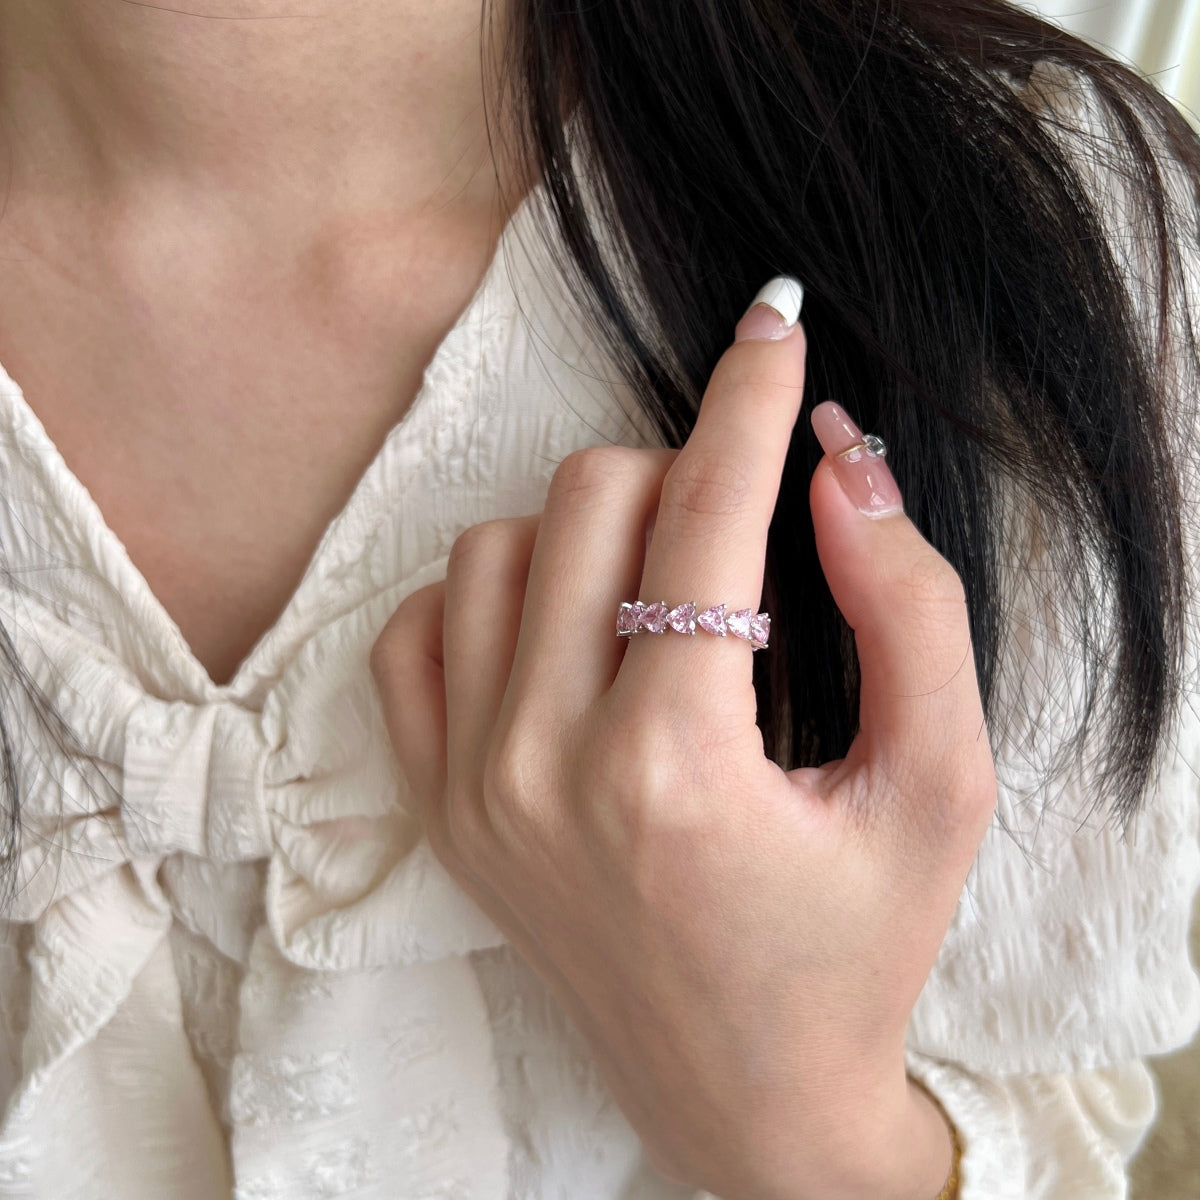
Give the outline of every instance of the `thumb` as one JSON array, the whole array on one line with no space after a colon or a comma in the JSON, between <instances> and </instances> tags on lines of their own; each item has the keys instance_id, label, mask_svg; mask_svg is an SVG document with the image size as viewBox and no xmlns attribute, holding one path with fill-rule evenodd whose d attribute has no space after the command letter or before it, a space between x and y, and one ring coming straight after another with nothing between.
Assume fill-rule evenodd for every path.
<instances>
[{"instance_id":1,"label":"thumb","mask_svg":"<svg viewBox=\"0 0 1200 1200\"><path fill-rule=\"evenodd\" d=\"M812 411L813 428L826 453L814 476L810 496L818 553L835 602L855 634L861 670L860 726L869 757L882 760L888 776L916 787L915 796L934 797L963 792L988 794L994 776L975 670L965 598L958 575L904 514L900 492L884 459L882 443L865 437L840 406L827 402Z\"/></svg>"}]
</instances>

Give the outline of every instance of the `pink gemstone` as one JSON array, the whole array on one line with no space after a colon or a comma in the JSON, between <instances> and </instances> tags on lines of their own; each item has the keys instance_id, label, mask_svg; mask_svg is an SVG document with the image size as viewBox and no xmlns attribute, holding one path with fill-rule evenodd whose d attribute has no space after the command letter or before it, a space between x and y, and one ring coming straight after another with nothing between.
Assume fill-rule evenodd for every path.
<instances>
[{"instance_id":1,"label":"pink gemstone","mask_svg":"<svg viewBox=\"0 0 1200 1200\"><path fill-rule=\"evenodd\" d=\"M696 631L696 611L694 603L689 602L673 608L667 616L667 623L676 631L682 634L694 635Z\"/></svg>"},{"instance_id":2,"label":"pink gemstone","mask_svg":"<svg viewBox=\"0 0 1200 1200\"><path fill-rule=\"evenodd\" d=\"M747 640L751 639L750 624L750 619L753 614L752 609L742 609L730 614L726 619L727 628L729 632L740 638Z\"/></svg>"},{"instance_id":3,"label":"pink gemstone","mask_svg":"<svg viewBox=\"0 0 1200 1200\"><path fill-rule=\"evenodd\" d=\"M659 602L645 607L639 617L640 627L652 633L659 634L665 632L668 609L665 603Z\"/></svg>"},{"instance_id":4,"label":"pink gemstone","mask_svg":"<svg viewBox=\"0 0 1200 1200\"><path fill-rule=\"evenodd\" d=\"M617 620L617 635L628 636L636 632L641 605L623 602L619 608Z\"/></svg>"},{"instance_id":5,"label":"pink gemstone","mask_svg":"<svg viewBox=\"0 0 1200 1200\"><path fill-rule=\"evenodd\" d=\"M750 620L750 631L756 648L765 648L769 639L771 621L768 613L759 613Z\"/></svg>"},{"instance_id":6,"label":"pink gemstone","mask_svg":"<svg viewBox=\"0 0 1200 1200\"><path fill-rule=\"evenodd\" d=\"M726 628L724 615L726 605L720 604L706 609L697 616L697 624L708 633L722 637L726 635Z\"/></svg>"}]
</instances>

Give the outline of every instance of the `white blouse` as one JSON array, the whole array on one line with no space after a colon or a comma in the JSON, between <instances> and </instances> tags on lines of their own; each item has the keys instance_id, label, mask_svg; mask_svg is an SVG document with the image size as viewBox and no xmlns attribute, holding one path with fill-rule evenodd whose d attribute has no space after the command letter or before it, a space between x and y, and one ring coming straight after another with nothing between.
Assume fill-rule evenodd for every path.
<instances>
[{"instance_id":1,"label":"white blouse","mask_svg":"<svg viewBox=\"0 0 1200 1200\"><path fill-rule=\"evenodd\" d=\"M23 790L19 873L0 941L0 1198L51 1200L685 1200L690 1191L656 1176L577 1036L531 971L439 866L422 837L385 731L367 657L379 630L406 594L443 575L449 548L461 529L490 517L540 512L554 467L573 448L610 442L656 445L650 429L585 328L536 231L550 223L536 189L512 219L479 290L437 351L419 394L326 532L287 608L225 686L213 684L10 378L0 371L0 545L8 570L0 584L0 625L91 761L67 757L10 685L7 708ZM1018 728L997 747L1003 819L987 834L940 956L911 1021L909 1068L938 1095L964 1135L963 1200L1123 1197L1125 1163L1156 1111L1152 1082L1140 1060L1187 1042L1200 1020L1200 991L1185 948L1190 900L1200 878L1196 792L1200 723L1189 718L1156 792L1125 840L1089 811L1105 798L1071 777L1050 797L1021 797L1029 750ZM1055 667L1053 632L1016 638L1006 688Z\"/></svg>"}]
</instances>

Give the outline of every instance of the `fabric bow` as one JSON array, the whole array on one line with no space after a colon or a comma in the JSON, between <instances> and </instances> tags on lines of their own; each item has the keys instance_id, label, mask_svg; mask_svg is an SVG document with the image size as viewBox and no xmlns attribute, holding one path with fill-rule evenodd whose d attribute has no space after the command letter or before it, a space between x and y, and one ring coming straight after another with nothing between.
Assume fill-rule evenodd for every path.
<instances>
[{"instance_id":1,"label":"fabric bow","mask_svg":"<svg viewBox=\"0 0 1200 1200\"><path fill-rule=\"evenodd\" d=\"M19 747L22 783L22 827L17 893L10 915L19 921L33 921L57 900L130 863L150 865L175 857L187 865L268 862L264 901L267 919L282 955L302 967L343 970L426 961L499 945L504 937L436 862L407 803L407 786L393 756L367 663L377 632L405 594L444 574L444 557L334 622L305 644L269 692L258 712L227 696L193 701L155 697L120 658L48 612L8 622L23 663L65 721L82 754L72 759L47 736L30 736Z\"/></svg>"},{"instance_id":2,"label":"fabric bow","mask_svg":"<svg viewBox=\"0 0 1200 1200\"><path fill-rule=\"evenodd\" d=\"M194 1121L164 1125L165 1155L190 1182L199 1120L214 1146L221 1137L183 1031L183 995L177 984L175 925L203 938L243 968L230 1080L231 1153L241 1195L298 1196L337 1164L350 1163L366 1195L412 1194L440 1163L438 1144L392 1134L453 1111L463 1193L489 1200L508 1195L508 1145L495 1099L496 1067L488 1009L465 953L502 944L503 937L435 860L407 803L406 783L391 750L368 665L369 647L404 594L444 572L444 558L325 627L299 650L256 709L219 689L190 699L164 699L116 654L47 610L23 602L6 623L22 661L71 732L73 756L37 720L14 721L23 801L17 894L7 916L27 926L22 1073L0 1122L0 1194L6 1177L54 1178L55 1164L29 1157L30 1146L62 1143L54 1130L72 1059L85 1079L104 1069L106 1028L135 1011L144 1038L164 1053L163 1077L173 1080L172 1111L193 1113ZM367 1132L388 1128L387 1140L342 1142L336 1122L317 1135L292 1115L330 1100L336 1088L346 1122ZM367 1011L375 1022L355 1040L341 1037L346 1012ZM411 1041L420 1055L414 1088L397 1058ZM227 1182L215 1178L211 1194L228 1194Z\"/></svg>"}]
</instances>

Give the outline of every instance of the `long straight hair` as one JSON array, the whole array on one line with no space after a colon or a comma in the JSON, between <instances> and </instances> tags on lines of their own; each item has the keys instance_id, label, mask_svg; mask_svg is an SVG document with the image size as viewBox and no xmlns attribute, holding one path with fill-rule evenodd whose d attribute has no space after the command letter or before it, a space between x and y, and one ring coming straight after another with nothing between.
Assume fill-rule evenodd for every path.
<instances>
[{"instance_id":1,"label":"long straight hair","mask_svg":"<svg viewBox=\"0 0 1200 1200\"><path fill-rule=\"evenodd\" d=\"M803 315L809 347L804 407L836 397L888 443L909 516L964 580L980 687L994 742L1016 721L1069 706L1035 789L1048 798L1056 771L1085 763L1091 791L1119 821L1134 813L1152 781L1180 707L1187 603L1179 429L1194 423L1174 382L1180 364L1197 363L1195 331L1178 313L1184 239L1196 245L1200 195L1200 140L1179 112L1143 78L1093 47L1000 0L514 0L505 86L523 153L545 183L566 258L594 324L666 445L683 445L709 376L747 300L770 275L794 273L807 287ZM782 766L812 765L844 755L857 729L859 671L853 641L820 572L807 496L820 449L803 419L793 435L768 541L764 600L774 615L775 653L753 659L765 752ZM1131 231L1107 228L1098 190L1019 93L1039 59L1063 66L1095 90L1114 136L1092 138L1097 164L1128 188L1156 285L1157 310L1142 317L1112 247ZM1076 688L1071 700L1019 690L1025 711L1001 711L1000 668L1029 614L1012 608L1013 514L1033 513L1053 566L1035 581L1067 644L1074 682L1046 674L1044 689ZM574 131L581 130L600 184L580 178ZM1169 172L1186 179L1186 197L1172 199Z\"/></svg>"},{"instance_id":2,"label":"long straight hair","mask_svg":"<svg viewBox=\"0 0 1200 1200\"><path fill-rule=\"evenodd\" d=\"M983 699L994 735L1012 715L996 711L998 667L1014 633L1005 576L1006 480L1034 498L1052 541L1055 568L1045 596L1058 607L1084 682L1071 727L1058 731L1064 764L1096 745L1090 777L1116 817L1132 814L1145 792L1179 706L1185 611L1181 464L1170 433L1191 417L1171 410L1172 362L1196 360L1194 333L1168 345L1169 298L1180 288L1176 246L1195 235L1200 198L1200 142L1180 114L1143 79L1087 44L998 0L509 0L503 94L517 116L519 150L544 181L568 260L595 324L665 444L680 446L691 430L707 378L747 300L768 276L787 271L803 279L809 348L804 404L837 397L897 451L892 461L910 516L964 579ZM790 446L768 544L764 601L773 613L775 653L753 657L765 751L785 768L842 756L857 729L858 672L852 637L832 602L817 561L806 489L821 452L802 420ZM1094 191L1013 89L1040 59L1063 64L1096 87L1120 136L1108 146L1106 164L1131 190L1157 261L1158 338L1147 337L1117 266ZM71 731L37 693L3 628L0 632L6 699L68 744ZM0 858L12 867L19 833L19 784L9 722L0 719ZM1161 163L1183 166L1191 181L1186 211L1170 203ZM580 180L570 130L584 134L602 187ZM499 27L483 0L484 29Z\"/></svg>"}]
</instances>

